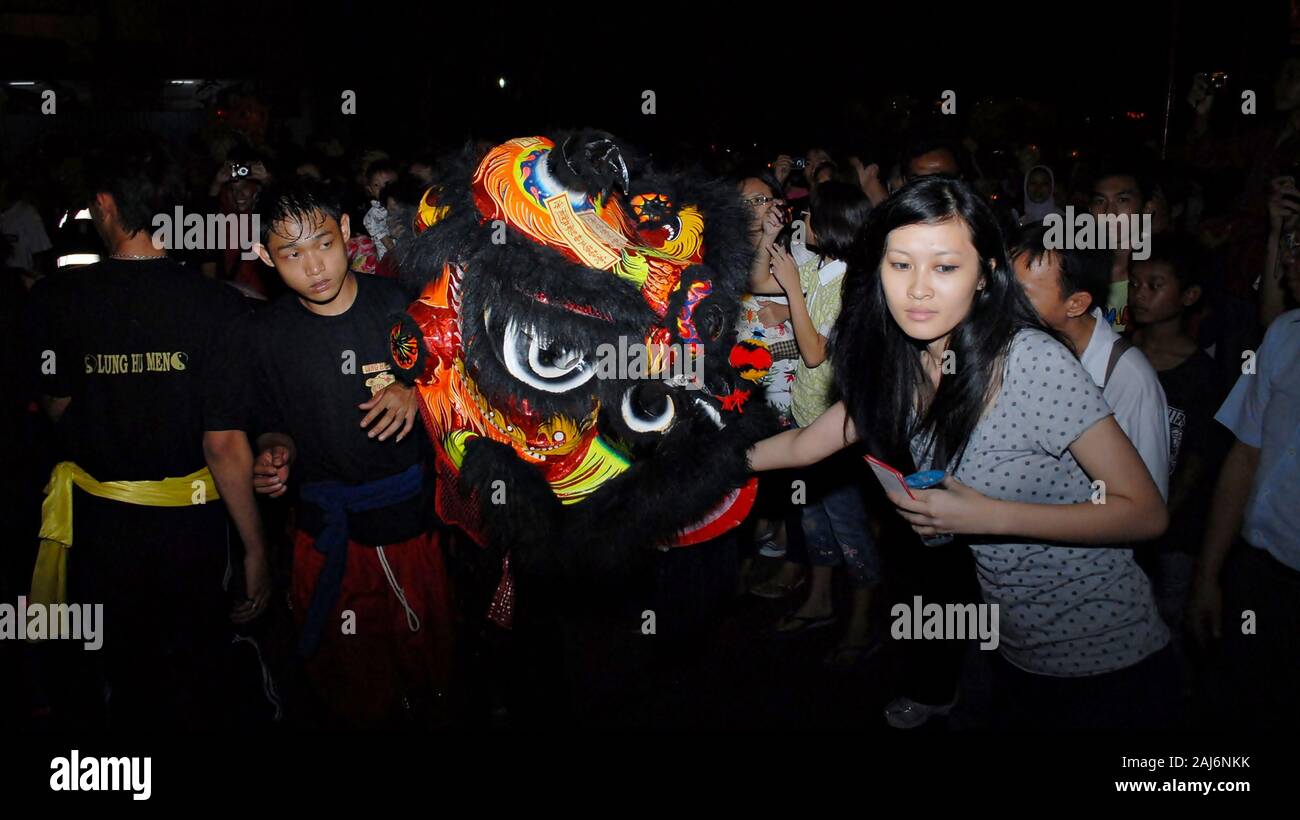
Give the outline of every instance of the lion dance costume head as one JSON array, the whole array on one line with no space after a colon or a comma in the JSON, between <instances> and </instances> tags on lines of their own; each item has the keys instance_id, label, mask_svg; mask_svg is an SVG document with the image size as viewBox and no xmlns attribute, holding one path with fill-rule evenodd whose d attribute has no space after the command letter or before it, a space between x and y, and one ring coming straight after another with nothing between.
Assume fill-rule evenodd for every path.
<instances>
[{"instance_id":1,"label":"lion dance costume head","mask_svg":"<svg viewBox=\"0 0 1300 820\"><path fill-rule=\"evenodd\" d=\"M477 157L447 163L420 206L417 235L401 262L406 279L418 278L422 293L391 333L397 371L418 388L422 418L439 452L439 515L481 543L507 549L517 568L586 572L616 569L640 549L700 544L736 526L752 507L756 483L747 473L745 450L774 427L758 384L771 362L762 346L734 344L733 325L752 259L748 214L731 186L687 176L640 174L635 159L607 133L584 131L510 140Z\"/></svg>"}]
</instances>

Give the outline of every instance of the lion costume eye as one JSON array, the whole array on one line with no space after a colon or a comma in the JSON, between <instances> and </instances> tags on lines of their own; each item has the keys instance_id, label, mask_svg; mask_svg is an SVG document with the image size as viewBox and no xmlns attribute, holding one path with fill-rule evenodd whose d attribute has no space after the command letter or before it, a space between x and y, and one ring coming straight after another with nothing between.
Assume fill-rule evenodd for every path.
<instances>
[{"instance_id":1,"label":"lion costume eye","mask_svg":"<svg viewBox=\"0 0 1300 820\"><path fill-rule=\"evenodd\" d=\"M501 356L508 373L515 379L537 389L552 393L563 393L582 386L596 374L595 368L588 365L584 351L560 347L535 326L512 319L506 323L501 340ZM491 334L490 309L484 312L484 326Z\"/></svg>"},{"instance_id":2,"label":"lion costume eye","mask_svg":"<svg viewBox=\"0 0 1300 820\"><path fill-rule=\"evenodd\" d=\"M631 431L638 433L663 433L673 424L676 412L673 400L667 393L658 393L659 401L640 385L635 385L624 391L621 406L622 419Z\"/></svg>"}]
</instances>

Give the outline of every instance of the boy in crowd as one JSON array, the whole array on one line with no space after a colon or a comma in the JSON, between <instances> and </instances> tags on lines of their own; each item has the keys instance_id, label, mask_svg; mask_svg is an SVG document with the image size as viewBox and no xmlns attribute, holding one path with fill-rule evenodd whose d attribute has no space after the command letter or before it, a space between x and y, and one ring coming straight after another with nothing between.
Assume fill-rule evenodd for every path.
<instances>
[{"instance_id":1,"label":"boy in crowd","mask_svg":"<svg viewBox=\"0 0 1300 820\"><path fill-rule=\"evenodd\" d=\"M1014 272L1042 320L1066 338L1114 412L1116 421L1137 449L1163 496L1168 498L1169 476L1169 435L1167 401L1157 375L1143 353L1111 329L1099 305L1104 303L1111 271L1111 254L1107 251L1045 248L1045 227L1027 228L1011 251Z\"/></svg>"},{"instance_id":2,"label":"boy in crowd","mask_svg":"<svg viewBox=\"0 0 1300 820\"><path fill-rule=\"evenodd\" d=\"M351 231L348 218L317 183L299 179L264 193L259 258L277 271L290 291L244 322L246 362L249 369L245 424L259 431L253 483L257 491L280 498L293 477L300 502L294 543L291 600L308 677L332 715L351 725L382 725L411 713L418 722L434 719L449 646L449 616L442 554L432 533L432 475L424 470L424 437L413 432L418 402L411 388L393 379L388 339L393 315L403 311L410 300L395 282L351 273L344 248Z\"/></svg>"},{"instance_id":3,"label":"boy in crowd","mask_svg":"<svg viewBox=\"0 0 1300 820\"><path fill-rule=\"evenodd\" d=\"M370 164L366 171L366 183L365 192L369 201L369 208L363 220L365 228L374 241L377 259L381 260L396 246L396 238L392 236L388 224L388 212L386 208L386 199L382 196L384 189L398 179L397 165L386 159L380 159Z\"/></svg>"},{"instance_id":4,"label":"boy in crowd","mask_svg":"<svg viewBox=\"0 0 1300 820\"><path fill-rule=\"evenodd\" d=\"M1190 240L1168 235L1154 241L1150 258L1133 262L1128 296L1130 317L1134 331L1132 339L1153 366L1168 400L1171 473L1169 499L1170 527L1155 547L1156 565L1149 569L1162 615L1177 636L1193 574L1194 557L1201 540L1215 475L1228 445L1223 429L1213 423L1214 413L1225 396L1214 360L1201 350L1187 329L1189 317L1201 296L1201 276L1197 249Z\"/></svg>"}]
</instances>

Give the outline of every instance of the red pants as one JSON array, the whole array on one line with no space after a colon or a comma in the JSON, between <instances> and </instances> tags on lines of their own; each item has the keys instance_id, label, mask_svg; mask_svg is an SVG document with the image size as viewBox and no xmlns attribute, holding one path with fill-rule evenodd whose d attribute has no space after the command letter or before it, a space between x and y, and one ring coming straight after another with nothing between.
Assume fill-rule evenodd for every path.
<instances>
[{"instance_id":1,"label":"red pants","mask_svg":"<svg viewBox=\"0 0 1300 820\"><path fill-rule=\"evenodd\" d=\"M317 652L306 664L307 673L318 695L334 715L355 726L373 726L400 719L411 709L421 715L438 712L444 704L452 641L452 625L446 571L436 535L427 534L383 547L383 555L411 610L418 619L418 630L413 630L408 614L386 576L377 548L350 541L341 594L328 620ZM295 621L301 629L325 557L314 549L314 538L299 529L294 536L294 559L290 595Z\"/></svg>"}]
</instances>

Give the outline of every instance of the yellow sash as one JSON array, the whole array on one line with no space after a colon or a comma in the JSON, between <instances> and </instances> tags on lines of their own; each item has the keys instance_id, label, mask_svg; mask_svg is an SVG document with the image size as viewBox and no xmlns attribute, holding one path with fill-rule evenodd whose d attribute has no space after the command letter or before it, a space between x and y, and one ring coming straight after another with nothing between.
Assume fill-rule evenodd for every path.
<instances>
[{"instance_id":1,"label":"yellow sash","mask_svg":"<svg viewBox=\"0 0 1300 820\"><path fill-rule=\"evenodd\" d=\"M73 485L95 496L124 503L157 507L181 507L221 498L207 466L186 476L155 481L117 481L99 482L73 462L65 461L55 465L45 491L46 497L43 503L39 553L33 574L30 601L43 604L66 603L66 575L67 553L73 542Z\"/></svg>"}]
</instances>

